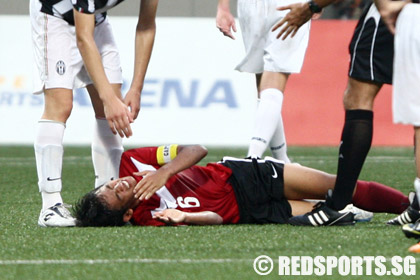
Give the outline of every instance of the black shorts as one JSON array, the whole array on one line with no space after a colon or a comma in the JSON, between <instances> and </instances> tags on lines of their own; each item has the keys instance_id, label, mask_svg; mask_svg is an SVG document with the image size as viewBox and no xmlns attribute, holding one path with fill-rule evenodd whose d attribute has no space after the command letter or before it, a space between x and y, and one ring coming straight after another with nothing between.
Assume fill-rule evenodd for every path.
<instances>
[{"instance_id":1,"label":"black shorts","mask_svg":"<svg viewBox=\"0 0 420 280\"><path fill-rule=\"evenodd\" d=\"M357 25L349 47L350 55L350 59L349 76L355 79L366 81L372 81L380 83L392 84L393 59L394 45L394 37L387 28L380 17L380 15L374 4L371 4L366 7Z\"/></svg>"},{"instance_id":2,"label":"black shorts","mask_svg":"<svg viewBox=\"0 0 420 280\"><path fill-rule=\"evenodd\" d=\"M240 214L240 219L239 223L256 224L273 223L277 223L281 224L288 223L288 220L291 216L291 207L284 195L284 187L283 174L284 164L275 160L265 160L224 158L222 164L229 168L233 171L230 182L234 190L237 201Z\"/></svg>"}]
</instances>

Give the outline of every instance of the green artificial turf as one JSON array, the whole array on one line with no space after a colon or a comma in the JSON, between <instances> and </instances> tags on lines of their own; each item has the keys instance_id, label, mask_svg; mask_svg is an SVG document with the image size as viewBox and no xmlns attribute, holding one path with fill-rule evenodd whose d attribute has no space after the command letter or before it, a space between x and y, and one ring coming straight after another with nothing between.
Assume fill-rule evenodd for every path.
<instances>
[{"instance_id":1,"label":"green artificial turf","mask_svg":"<svg viewBox=\"0 0 420 280\"><path fill-rule=\"evenodd\" d=\"M385 222L396 215L390 214L376 214L371 222L349 227L304 228L287 225L237 225L198 227L138 227L130 226L119 228L41 228L36 225L42 201L38 192L35 161L32 147L16 146L0 146L0 250L0 279L261 279L409 279L409 276L339 276L336 271L333 276L278 276L278 256L383 256L389 259L395 256L414 256L419 264L419 256L408 253L407 248L416 242L404 237L399 227L386 226ZM364 180L374 180L392 186L406 193L412 190L415 173L412 148L373 148L369 155L360 178ZM94 179L89 147L66 147L63 165L63 188L62 195L66 203L72 204L83 194L92 189ZM289 155L293 161L332 173L336 173L337 157L337 148L289 147ZM260 255L266 255L274 259L274 270L267 276L260 276L254 272L253 261ZM225 155L244 157L246 149L222 149L210 148L208 156L201 164L211 161L218 161ZM420 264L415 266L420 274Z\"/></svg>"}]
</instances>

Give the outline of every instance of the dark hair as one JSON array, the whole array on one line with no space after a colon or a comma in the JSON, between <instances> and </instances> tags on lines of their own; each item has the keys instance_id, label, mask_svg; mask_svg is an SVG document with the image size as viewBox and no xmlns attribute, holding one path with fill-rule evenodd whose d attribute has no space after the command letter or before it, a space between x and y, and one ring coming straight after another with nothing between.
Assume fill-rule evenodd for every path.
<instances>
[{"instance_id":1,"label":"dark hair","mask_svg":"<svg viewBox=\"0 0 420 280\"><path fill-rule=\"evenodd\" d=\"M122 226L126 224L123 220L123 216L127 209L114 210L110 209L105 200L97 194L97 189L91 191L84 196L77 202L73 208L74 215L76 219L76 226L83 227L97 227L118 226Z\"/></svg>"}]
</instances>

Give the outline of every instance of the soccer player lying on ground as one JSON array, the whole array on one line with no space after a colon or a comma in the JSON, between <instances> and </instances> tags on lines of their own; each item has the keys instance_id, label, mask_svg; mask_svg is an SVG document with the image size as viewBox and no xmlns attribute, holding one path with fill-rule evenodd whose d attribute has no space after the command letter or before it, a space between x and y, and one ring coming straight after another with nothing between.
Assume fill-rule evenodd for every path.
<instances>
[{"instance_id":1,"label":"soccer player lying on ground","mask_svg":"<svg viewBox=\"0 0 420 280\"><path fill-rule=\"evenodd\" d=\"M144 225L158 226L170 224L177 225L203 225L249 223L261 224L266 223L287 223L290 217L308 212L314 205L303 199L324 199L329 189L333 188L336 177L321 171L295 164L285 164L272 158L261 160L224 157L221 162L200 166L194 165L207 155L207 150L199 145L185 146L171 145L166 146L141 148L126 151L122 154L120 169L120 179L111 181L85 195L74 207L78 226L121 226L129 222L135 225ZM353 197L354 206L371 212L386 212L399 214L405 210L409 204L408 198L400 192L387 186L373 182L358 181ZM354 214L350 211L345 215L340 214L338 218L327 219L331 213L322 211L319 215L310 218L314 225L326 225L325 221L330 220L339 225L354 225Z\"/></svg>"}]
</instances>

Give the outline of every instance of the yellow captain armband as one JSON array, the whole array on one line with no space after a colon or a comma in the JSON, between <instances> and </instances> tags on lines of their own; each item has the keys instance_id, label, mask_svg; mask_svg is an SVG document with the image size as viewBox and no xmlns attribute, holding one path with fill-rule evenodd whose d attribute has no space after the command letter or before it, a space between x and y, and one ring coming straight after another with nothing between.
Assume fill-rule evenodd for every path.
<instances>
[{"instance_id":1,"label":"yellow captain armband","mask_svg":"<svg viewBox=\"0 0 420 280\"><path fill-rule=\"evenodd\" d=\"M161 146L158 147L157 152L157 158L158 164L162 166L163 165L169 162L174 159L177 155L177 149L178 145L174 144L171 145Z\"/></svg>"}]
</instances>

